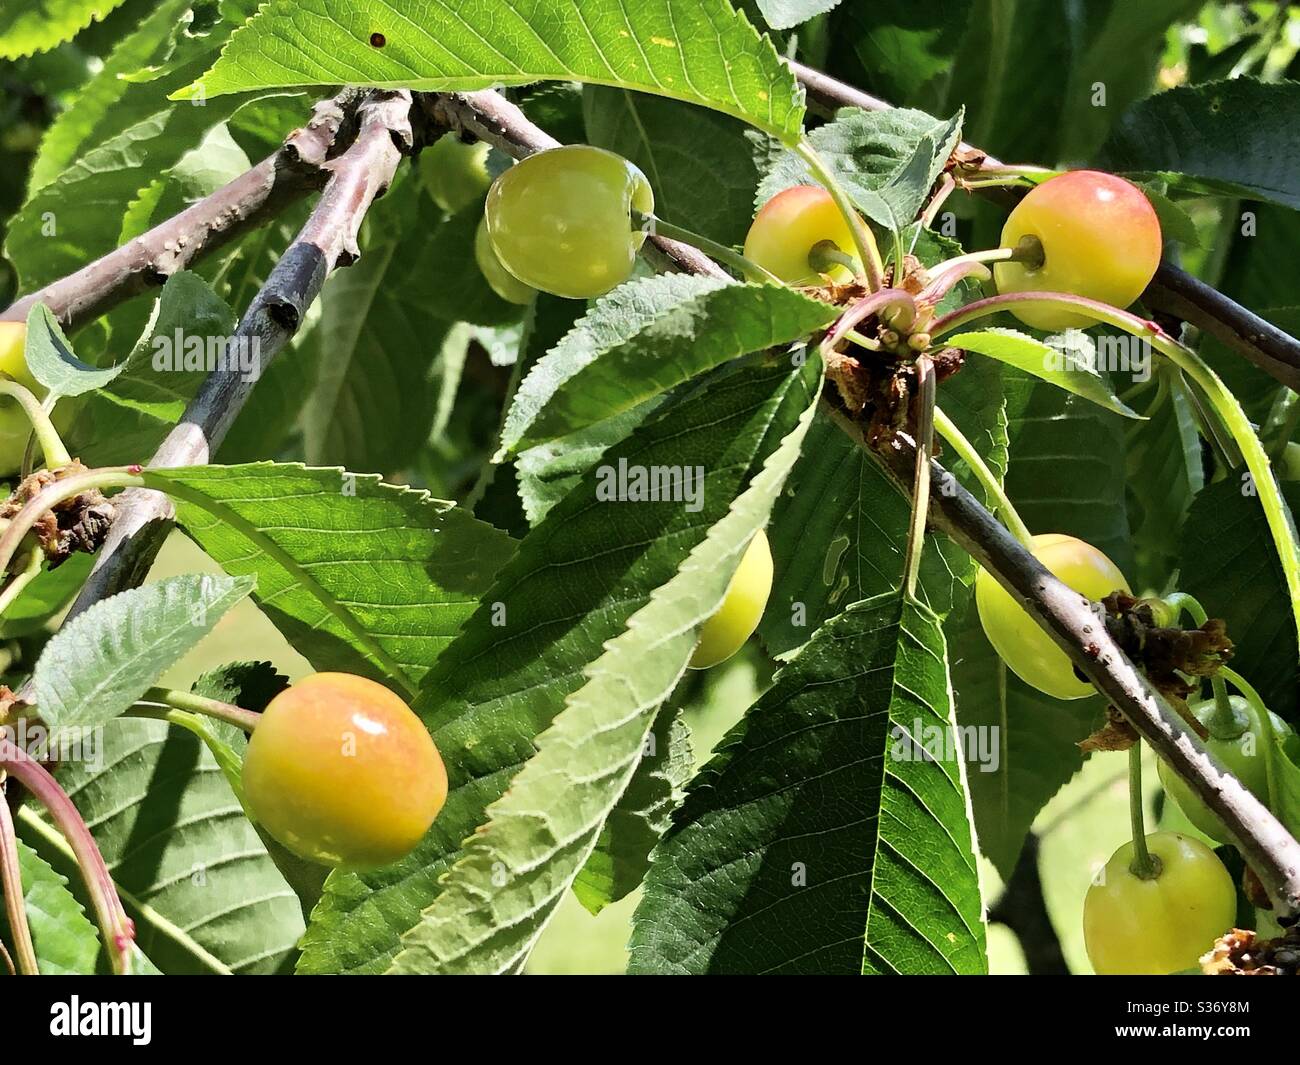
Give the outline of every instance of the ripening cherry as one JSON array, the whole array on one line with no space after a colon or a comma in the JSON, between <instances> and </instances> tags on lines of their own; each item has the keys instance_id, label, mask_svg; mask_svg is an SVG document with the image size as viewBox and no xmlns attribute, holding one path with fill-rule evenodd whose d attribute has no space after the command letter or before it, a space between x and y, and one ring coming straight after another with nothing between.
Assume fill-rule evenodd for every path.
<instances>
[{"instance_id":1,"label":"ripening cherry","mask_svg":"<svg viewBox=\"0 0 1300 1065\"><path fill-rule=\"evenodd\" d=\"M489 238L485 219L481 219L476 230L474 246L475 259L480 271L491 288L500 298L508 302L520 305L527 305L535 294L534 290L517 279L502 265L496 255Z\"/></svg>"},{"instance_id":2,"label":"ripening cherry","mask_svg":"<svg viewBox=\"0 0 1300 1065\"><path fill-rule=\"evenodd\" d=\"M615 153L587 145L568 145L531 155L501 174L493 183L486 201L486 220L491 243L502 266L523 283L558 296L585 299L604 294L630 277L647 234L634 214L648 218L654 211L654 196L647 178L636 166Z\"/></svg>"},{"instance_id":3,"label":"ripening cherry","mask_svg":"<svg viewBox=\"0 0 1300 1065\"><path fill-rule=\"evenodd\" d=\"M0 476L12 475L20 470L32 428L32 423L17 400L9 396L0 396ZM20 322L0 322L0 371L29 389L41 400L47 391L37 382L28 369L25 355L26 325Z\"/></svg>"},{"instance_id":4,"label":"ripening cherry","mask_svg":"<svg viewBox=\"0 0 1300 1065\"><path fill-rule=\"evenodd\" d=\"M1086 951L1096 972L1101 975L1166 975L1194 968L1218 937L1232 928L1236 915L1236 893L1232 878L1219 858L1205 845L1189 837L1169 832L1158 832L1146 836L1147 850L1160 861L1159 875L1145 880L1132 873L1133 842L1123 844L1107 863L1098 881L1090 887L1084 901L1083 922Z\"/></svg>"},{"instance_id":5,"label":"ripening cherry","mask_svg":"<svg viewBox=\"0 0 1300 1065\"><path fill-rule=\"evenodd\" d=\"M699 642L689 662L690 668L703 669L716 665L736 654L757 627L770 594L773 578L773 563L769 542L761 529L751 541L732 578L722 604L716 613L701 625Z\"/></svg>"},{"instance_id":6,"label":"ripening cherry","mask_svg":"<svg viewBox=\"0 0 1300 1065\"><path fill-rule=\"evenodd\" d=\"M243 790L252 817L274 838L303 859L352 868L378 867L399 860L418 844L444 804L448 789L447 774L438 750L423 723L397 695L372 680L348 674L326 672L310 675L271 700L250 738L243 769Z\"/></svg>"},{"instance_id":7,"label":"ripening cherry","mask_svg":"<svg viewBox=\"0 0 1300 1065\"><path fill-rule=\"evenodd\" d=\"M1267 805L1269 798L1268 774L1271 751L1258 713L1248 700L1238 695L1231 695L1229 701L1236 724L1225 732L1216 719L1217 706L1213 698L1191 703L1189 708L1198 721L1210 728L1211 734L1204 742L1208 751L1251 792ZM1166 791L1193 825L1212 840L1229 843L1231 836L1221 819L1209 809L1187 782L1162 761L1158 767L1159 776ZM1270 722L1275 736L1282 738L1292 733L1290 727L1280 718L1270 712ZM1222 734L1215 735L1216 725Z\"/></svg>"},{"instance_id":8,"label":"ripening cherry","mask_svg":"<svg viewBox=\"0 0 1300 1065\"><path fill-rule=\"evenodd\" d=\"M1016 248L1024 237L1035 237L1042 247L1042 265L1017 261L994 264L996 287L1001 294L1037 291L1069 293L1124 308L1134 302L1153 278L1161 257L1162 241L1159 219L1146 196L1134 184L1116 176L1093 170L1068 171L1033 188L1010 213L1001 235L1002 247ZM1093 318L1070 311L1047 307L1018 309L1011 312L1029 326L1050 332L1093 325Z\"/></svg>"},{"instance_id":9,"label":"ripening cherry","mask_svg":"<svg viewBox=\"0 0 1300 1065\"><path fill-rule=\"evenodd\" d=\"M828 192L820 186L800 185L785 189L768 200L755 216L744 245L744 256L791 285L820 285L826 280L809 260L815 246L828 241L841 253L856 262L856 245L848 223ZM853 280L854 272L839 264L830 267L827 277L842 284Z\"/></svg>"},{"instance_id":10,"label":"ripening cherry","mask_svg":"<svg viewBox=\"0 0 1300 1065\"><path fill-rule=\"evenodd\" d=\"M1076 676L1070 659L987 571L981 569L976 578L976 605L983 628L991 644L1009 668L1025 682L1049 695L1062 699L1082 698L1093 693L1093 687ZM1030 552L1051 572L1066 585L1091 600L1098 601L1117 590L1129 591L1124 575L1105 554L1082 540L1062 534L1042 534L1031 537Z\"/></svg>"},{"instance_id":11,"label":"ripening cherry","mask_svg":"<svg viewBox=\"0 0 1300 1065\"><path fill-rule=\"evenodd\" d=\"M482 141L467 143L454 133L446 133L420 154L418 162L420 178L434 201L446 212L455 213L480 200L488 190L491 180L486 164L490 146Z\"/></svg>"}]
</instances>

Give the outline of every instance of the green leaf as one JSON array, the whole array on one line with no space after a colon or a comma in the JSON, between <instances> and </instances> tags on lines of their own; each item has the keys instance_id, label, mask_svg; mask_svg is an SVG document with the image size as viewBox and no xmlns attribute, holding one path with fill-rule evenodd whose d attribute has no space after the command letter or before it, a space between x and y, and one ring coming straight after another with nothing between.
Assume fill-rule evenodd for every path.
<instances>
[{"instance_id":1,"label":"green leaf","mask_svg":"<svg viewBox=\"0 0 1300 1065\"><path fill-rule=\"evenodd\" d=\"M124 1L122 0L43 0L39 5L8 4L0 10L0 59L11 60L46 51L72 39L94 21L101 20Z\"/></svg>"},{"instance_id":2,"label":"green leaf","mask_svg":"<svg viewBox=\"0 0 1300 1065\"><path fill-rule=\"evenodd\" d=\"M302 411L305 459L314 464L337 464L356 469L405 469L428 438L434 414L435 394L429 368L435 363L448 327L430 311L428 294L437 284L418 266L419 253L430 244L427 231L414 224L390 229L391 239L373 242L357 264L332 276L322 293L320 319L294 358L306 358L316 366L316 381ZM375 219L376 230L383 233L386 219ZM405 200L415 200L411 189L405 189Z\"/></svg>"},{"instance_id":3,"label":"green leaf","mask_svg":"<svg viewBox=\"0 0 1300 1065\"><path fill-rule=\"evenodd\" d=\"M617 152L638 166L648 176L654 191L656 216L726 245L742 245L753 218L754 197L760 179L776 149L773 141L729 116L708 109L649 94L590 85L582 93L587 142Z\"/></svg>"},{"instance_id":4,"label":"green leaf","mask_svg":"<svg viewBox=\"0 0 1300 1065\"><path fill-rule=\"evenodd\" d=\"M27 333L26 360L31 373L50 393L60 396L77 396L89 391L102 388L114 379L125 367L121 365L100 370L78 359L54 316L42 302L32 306L27 319Z\"/></svg>"},{"instance_id":5,"label":"green leaf","mask_svg":"<svg viewBox=\"0 0 1300 1065\"><path fill-rule=\"evenodd\" d=\"M607 905L621 900L639 886L650 866L650 853L669 826L672 812L681 800L682 790L694 771L694 760L690 742L690 729L682 719L676 696L657 713L640 759L626 788L606 820L590 856L573 882L573 891L584 907L595 916Z\"/></svg>"},{"instance_id":6,"label":"green leaf","mask_svg":"<svg viewBox=\"0 0 1300 1065\"><path fill-rule=\"evenodd\" d=\"M1126 455L1130 513L1137 567L1133 575L1135 587L1164 589L1178 568L1176 534L1180 529L1193 498L1204 486L1203 460L1200 442L1184 385L1173 367L1163 362L1154 367L1157 375L1153 386L1146 390L1142 399L1134 401L1148 421L1142 423L1126 422Z\"/></svg>"},{"instance_id":7,"label":"green leaf","mask_svg":"<svg viewBox=\"0 0 1300 1065\"><path fill-rule=\"evenodd\" d=\"M943 121L919 111L898 108L881 112L869 112L847 107L838 112L834 120L813 130L808 137L818 154L863 214L886 229L900 234L916 218L934 184L960 140L963 113ZM790 185L817 184L803 159L791 152L782 155L760 185L756 201L760 205Z\"/></svg>"},{"instance_id":8,"label":"green leaf","mask_svg":"<svg viewBox=\"0 0 1300 1065\"><path fill-rule=\"evenodd\" d=\"M89 146L101 143L145 115L137 111L131 100L147 93L122 78L169 54L182 36L195 28L191 0L164 0L132 32L121 38L104 61L103 67L83 84L47 128L29 176L29 192L34 192L55 178ZM158 110L159 95L148 103L148 113Z\"/></svg>"},{"instance_id":9,"label":"green leaf","mask_svg":"<svg viewBox=\"0 0 1300 1065\"><path fill-rule=\"evenodd\" d=\"M77 405L77 416L65 436L70 449L90 465L114 465L144 462L178 420L207 373L209 358L257 371L251 348L241 349L231 343L236 326L234 313L198 275L183 270L169 278L160 293L148 324L129 356L112 371L117 375L104 389L86 397Z\"/></svg>"},{"instance_id":10,"label":"green leaf","mask_svg":"<svg viewBox=\"0 0 1300 1065\"><path fill-rule=\"evenodd\" d=\"M42 720L54 729L102 725L129 709L160 676L207 635L228 609L247 596L255 584L251 579L185 575L119 593L97 603L67 623L47 644L33 671L32 684Z\"/></svg>"},{"instance_id":11,"label":"green leaf","mask_svg":"<svg viewBox=\"0 0 1300 1065\"><path fill-rule=\"evenodd\" d=\"M481 201L444 220L430 197L418 190L418 218L411 223L413 230L405 241L399 268L409 280L408 297L419 299L427 312L450 322L469 322L477 325L492 326L519 321L522 307L504 300L493 291L479 269L474 252L475 233L484 212Z\"/></svg>"},{"instance_id":12,"label":"green leaf","mask_svg":"<svg viewBox=\"0 0 1300 1065\"><path fill-rule=\"evenodd\" d=\"M459 629L515 545L509 537L448 502L433 499L426 492L382 483L377 477L291 464L256 463L242 466L207 466L148 472L149 484L176 496L178 521L199 546L230 574L256 576L256 602L296 649L319 670L351 671L414 688Z\"/></svg>"},{"instance_id":13,"label":"green leaf","mask_svg":"<svg viewBox=\"0 0 1300 1065\"><path fill-rule=\"evenodd\" d=\"M1126 505L1124 429L1128 423L1115 414L1009 367L1004 370L1003 389L1007 402L1010 461L1006 477L1006 490L1030 531L1041 533L1059 532L1075 536L1105 552L1125 573L1133 572L1133 552Z\"/></svg>"},{"instance_id":14,"label":"green leaf","mask_svg":"<svg viewBox=\"0 0 1300 1065\"><path fill-rule=\"evenodd\" d=\"M1198 598L1211 617L1223 618L1235 647L1231 666L1256 688L1268 708L1295 726L1300 726L1300 671L1295 630L1280 563L1258 498L1234 470L1223 481L1206 486L1193 501L1179 538L1180 589ZM1282 483L1283 495L1294 513L1300 505L1300 482Z\"/></svg>"},{"instance_id":15,"label":"green leaf","mask_svg":"<svg viewBox=\"0 0 1300 1065\"><path fill-rule=\"evenodd\" d=\"M520 499L529 525L536 525L554 505L564 498L609 448L625 438L656 410L665 397L659 396L623 413L555 440L521 451L515 461Z\"/></svg>"},{"instance_id":16,"label":"green leaf","mask_svg":"<svg viewBox=\"0 0 1300 1065\"><path fill-rule=\"evenodd\" d=\"M797 456L816 408L818 393L813 389L806 409L725 516L692 551L673 578L653 592L648 604L629 618L626 631L607 645L603 655L583 671L586 680L537 740L537 752L513 779L505 795L487 809L488 822L476 832L443 884L443 891L402 940L402 950L390 966L389 973L505 974L522 965L554 908L584 866L610 814L632 778L657 713L681 677L698 640L699 627L720 608L735 570L755 534L761 530Z\"/></svg>"},{"instance_id":17,"label":"green leaf","mask_svg":"<svg viewBox=\"0 0 1300 1065\"><path fill-rule=\"evenodd\" d=\"M89 573L94 561L93 556L78 552L70 556L56 568L45 567L4 612L3 622L0 626L0 635L8 639L42 630L49 621L66 607L79 592Z\"/></svg>"},{"instance_id":18,"label":"green leaf","mask_svg":"<svg viewBox=\"0 0 1300 1065\"><path fill-rule=\"evenodd\" d=\"M214 758L195 735L160 721L120 718L91 733L97 737L95 748L84 759L62 763L57 776L91 829L136 928L138 945L166 974L260 974L286 970L304 925L298 901L272 862ZM17 815L22 837L67 876L75 870L65 839L51 824L26 806Z\"/></svg>"},{"instance_id":19,"label":"green leaf","mask_svg":"<svg viewBox=\"0 0 1300 1065\"><path fill-rule=\"evenodd\" d=\"M792 75L773 49L725 0L644 0L633 7L611 0L517 0L505 7L433 4L424 0L371 0L344 8L324 0L271 0L251 22L234 35L217 64L199 83L207 97L254 88L352 83L433 91L462 91L545 80L578 81L637 89L706 105L748 122L791 144L801 133L802 97Z\"/></svg>"},{"instance_id":20,"label":"green leaf","mask_svg":"<svg viewBox=\"0 0 1300 1065\"><path fill-rule=\"evenodd\" d=\"M928 610L891 591L853 606L821 628L726 739L692 784L672 830L655 853L633 931L631 972L764 974L979 973L986 971L984 928L961 754L956 749L944 639L938 619Z\"/></svg>"},{"instance_id":21,"label":"green leaf","mask_svg":"<svg viewBox=\"0 0 1300 1065\"><path fill-rule=\"evenodd\" d=\"M57 872L30 847L18 839L17 844L19 869L22 877L23 901L40 975L93 975L101 946L97 930L68 886L68 880ZM0 908L0 934L12 945L12 932L4 911Z\"/></svg>"},{"instance_id":22,"label":"green leaf","mask_svg":"<svg viewBox=\"0 0 1300 1065\"><path fill-rule=\"evenodd\" d=\"M833 72L851 83L899 105L919 106L918 95L950 72L973 8L972 0L873 0L872 4L849 3L839 6L832 17L831 40Z\"/></svg>"},{"instance_id":23,"label":"green leaf","mask_svg":"<svg viewBox=\"0 0 1300 1065\"><path fill-rule=\"evenodd\" d=\"M415 707L429 725L449 770L451 788L447 803L422 844L403 862L369 875L333 873L305 937L301 972L384 972L400 946L400 935L419 923L422 911L437 897L439 879L463 855L462 842L483 823L487 806L499 799L521 766L535 753L535 739L563 709L567 697L585 684L584 669L602 655L605 644L626 631L628 619L648 603L653 590L667 583L807 407L819 386L811 361L796 369L784 360L751 360L715 373L705 386L664 407L601 460L605 468L616 468L620 459L643 469L704 467L699 511L679 500L597 500L598 477L584 478L521 543L515 557L502 568L477 611L425 681Z\"/></svg>"},{"instance_id":24,"label":"green leaf","mask_svg":"<svg viewBox=\"0 0 1300 1065\"><path fill-rule=\"evenodd\" d=\"M503 450L516 451L591 425L621 413L732 358L798 340L835 320L837 308L786 288L770 285L754 286L682 274L666 274L626 283L601 299L554 349L535 364L520 386L506 420L502 442Z\"/></svg>"},{"instance_id":25,"label":"green leaf","mask_svg":"<svg viewBox=\"0 0 1300 1065\"><path fill-rule=\"evenodd\" d=\"M16 267L23 291L32 291L63 277L117 247L124 220L141 191L174 164L209 131L251 100L240 96L209 102L204 106L170 105L152 113L86 153L49 182L37 189L13 218L4 242L5 254Z\"/></svg>"},{"instance_id":26,"label":"green leaf","mask_svg":"<svg viewBox=\"0 0 1300 1065\"><path fill-rule=\"evenodd\" d=\"M755 0L767 24L774 29L790 29L834 8L841 0Z\"/></svg>"},{"instance_id":27,"label":"green leaf","mask_svg":"<svg viewBox=\"0 0 1300 1065\"><path fill-rule=\"evenodd\" d=\"M1172 240L1183 244L1190 248L1198 248L1203 245L1192 216L1180 205L1167 196L1167 187L1164 182L1140 181L1135 183L1141 188L1157 214L1161 236L1167 241Z\"/></svg>"},{"instance_id":28,"label":"green leaf","mask_svg":"<svg viewBox=\"0 0 1300 1065\"><path fill-rule=\"evenodd\" d=\"M1247 77L1203 85L1178 87L1151 97L1131 107L1119 121L1102 151L1102 162L1110 169L1156 174L1174 188L1189 192L1206 192L1266 201L1300 209L1300 180L1290 162L1300 151L1300 82L1265 83Z\"/></svg>"},{"instance_id":29,"label":"green leaf","mask_svg":"<svg viewBox=\"0 0 1300 1065\"><path fill-rule=\"evenodd\" d=\"M1044 342L1012 329L992 328L943 338L946 344L987 355L1126 417L1137 419L1142 418L1118 399L1108 382L1096 369L1098 357L1097 342L1083 331L1073 330ZM1133 338L1113 338L1129 342Z\"/></svg>"}]
</instances>

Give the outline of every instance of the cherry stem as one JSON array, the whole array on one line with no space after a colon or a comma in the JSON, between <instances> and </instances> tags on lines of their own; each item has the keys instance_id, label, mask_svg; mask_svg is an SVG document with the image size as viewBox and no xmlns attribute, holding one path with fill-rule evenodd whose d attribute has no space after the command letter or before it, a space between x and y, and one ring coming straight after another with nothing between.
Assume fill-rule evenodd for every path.
<instances>
[{"instance_id":1,"label":"cherry stem","mask_svg":"<svg viewBox=\"0 0 1300 1065\"><path fill-rule=\"evenodd\" d=\"M1142 880L1155 879L1161 874L1161 864L1159 858L1149 853L1145 833L1142 789L1141 740L1136 740L1129 751L1129 788L1130 814L1134 854L1129 868L1133 875Z\"/></svg>"},{"instance_id":2,"label":"cherry stem","mask_svg":"<svg viewBox=\"0 0 1300 1065\"><path fill-rule=\"evenodd\" d=\"M872 351L882 351L882 346L877 340L868 337L860 333L855 329L848 329L843 334L843 338L851 342L856 345Z\"/></svg>"},{"instance_id":3,"label":"cherry stem","mask_svg":"<svg viewBox=\"0 0 1300 1065\"><path fill-rule=\"evenodd\" d=\"M972 473L985 490L993 504L992 508L1019 542L1028 549L1031 541L1031 535L1006 493L1001 482L957 425L937 405L934 412L935 427L941 437L970 468Z\"/></svg>"},{"instance_id":4,"label":"cherry stem","mask_svg":"<svg viewBox=\"0 0 1300 1065\"><path fill-rule=\"evenodd\" d=\"M884 267L874 235L858 213L847 194L811 144L806 138L801 138L795 150L806 163L814 176L827 190L850 228L867 282L867 288L874 292L880 290L884 284Z\"/></svg>"},{"instance_id":5,"label":"cherry stem","mask_svg":"<svg viewBox=\"0 0 1300 1065\"><path fill-rule=\"evenodd\" d=\"M830 274L836 265L847 269L855 277L860 269L858 262L851 256L842 251L833 241L825 240L819 242L811 248L808 257L809 267L815 272L823 275Z\"/></svg>"},{"instance_id":6,"label":"cherry stem","mask_svg":"<svg viewBox=\"0 0 1300 1065\"><path fill-rule=\"evenodd\" d=\"M16 601L28 585L40 575L44 559L43 551L38 548L31 551L30 557L27 567L20 573L12 576L0 591L0 617Z\"/></svg>"},{"instance_id":7,"label":"cherry stem","mask_svg":"<svg viewBox=\"0 0 1300 1065\"><path fill-rule=\"evenodd\" d=\"M911 523L905 554L905 586L909 598L915 598L928 515L931 479L931 458L936 408L935 397L936 389L933 363L929 356L922 354L915 361L918 391L917 399L916 458L914 473Z\"/></svg>"},{"instance_id":8,"label":"cherry stem","mask_svg":"<svg viewBox=\"0 0 1300 1065\"><path fill-rule=\"evenodd\" d=\"M148 703L155 703L207 717L230 724L247 733L252 733L261 719L262 715L222 701L209 698L193 693L159 687L155 687L147 690L141 701Z\"/></svg>"},{"instance_id":9,"label":"cherry stem","mask_svg":"<svg viewBox=\"0 0 1300 1065\"><path fill-rule=\"evenodd\" d=\"M860 323L875 314L882 314L887 308L895 307L911 319L915 318L916 308L912 296L903 289L885 288L870 293L849 306L828 332L822 342L823 355L832 351L839 342Z\"/></svg>"},{"instance_id":10,"label":"cherry stem","mask_svg":"<svg viewBox=\"0 0 1300 1065\"><path fill-rule=\"evenodd\" d=\"M747 280L765 282L777 285L784 285L781 279L734 249L697 233L665 221L654 214L646 214L634 210L631 215L634 226L650 235L658 235L695 246L743 275Z\"/></svg>"},{"instance_id":11,"label":"cherry stem","mask_svg":"<svg viewBox=\"0 0 1300 1065\"><path fill-rule=\"evenodd\" d=\"M68 465L72 460L48 413L30 389L9 377L0 375L0 396L7 396L16 400L22 407L33 428L35 435L44 455L47 468L54 469Z\"/></svg>"},{"instance_id":12,"label":"cherry stem","mask_svg":"<svg viewBox=\"0 0 1300 1065\"><path fill-rule=\"evenodd\" d=\"M67 840L83 876L114 972L120 976L131 972L134 943L134 926L121 904L115 885L94 839L71 799L47 770L6 738L0 736L0 766L21 783L48 811L55 825Z\"/></svg>"},{"instance_id":13,"label":"cherry stem","mask_svg":"<svg viewBox=\"0 0 1300 1065\"><path fill-rule=\"evenodd\" d=\"M7 571L20 544L42 515L61 503L91 489L119 487L143 487L144 483L139 474L139 466L95 469L50 483L27 502L0 535L0 572Z\"/></svg>"},{"instance_id":14,"label":"cherry stem","mask_svg":"<svg viewBox=\"0 0 1300 1065\"><path fill-rule=\"evenodd\" d=\"M24 975L39 975L39 965L27 919L21 873L18 857L17 840L12 815L2 787L0 789L0 880L3 884L5 906L9 926L14 943L18 969Z\"/></svg>"},{"instance_id":15,"label":"cherry stem","mask_svg":"<svg viewBox=\"0 0 1300 1065\"><path fill-rule=\"evenodd\" d=\"M1300 427L1300 393L1293 392L1288 389L1282 389L1273 409L1268 417L1263 435L1271 437L1270 456L1274 462L1281 460L1292 438Z\"/></svg>"},{"instance_id":16,"label":"cherry stem","mask_svg":"<svg viewBox=\"0 0 1300 1065\"><path fill-rule=\"evenodd\" d=\"M1279 488L1263 444L1237 398L1199 356L1168 335L1159 325L1099 301L1064 293L1036 292L998 295L981 299L940 317L930 327L934 339L972 321L1005 310L1052 307L1076 312L1145 340L1169 360L1205 394L1219 422L1228 430L1245 460L1252 490L1259 496L1282 567L1298 636L1300 632L1300 546L1294 520Z\"/></svg>"},{"instance_id":17,"label":"cherry stem","mask_svg":"<svg viewBox=\"0 0 1300 1065\"><path fill-rule=\"evenodd\" d=\"M1272 810L1280 809L1279 802L1277 774L1274 767L1275 748L1278 742L1271 715L1257 690L1235 671L1226 666L1221 666L1218 672L1225 680L1233 685L1243 695L1254 710L1259 721L1261 738L1267 749L1266 770L1268 784L1269 806Z\"/></svg>"},{"instance_id":18,"label":"cherry stem","mask_svg":"<svg viewBox=\"0 0 1300 1065\"><path fill-rule=\"evenodd\" d=\"M942 206L956 188L956 183L952 175L946 173L942 177L939 185L921 215L919 220L921 225L926 228L932 228L933 222Z\"/></svg>"}]
</instances>

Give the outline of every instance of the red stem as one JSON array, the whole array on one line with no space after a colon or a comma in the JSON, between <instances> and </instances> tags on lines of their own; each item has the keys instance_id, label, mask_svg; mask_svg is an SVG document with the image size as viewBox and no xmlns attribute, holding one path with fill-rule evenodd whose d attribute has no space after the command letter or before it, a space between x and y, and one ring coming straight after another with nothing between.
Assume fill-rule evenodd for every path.
<instances>
[{"instance_id":1,"label":"red stem","mask_svg":"<svg viewBox=\"0 0 1300 1065\"><path fill-rule=\"evenodd\" d=\"M22 784L49 812L56 826L68 841L86 884L114 971L120 975L129 975L134 944L134 925L122 906L113 880L94 839L69 796L46 769L6 738L0 737L0 766Z\"/></svg>"}]
</instances>

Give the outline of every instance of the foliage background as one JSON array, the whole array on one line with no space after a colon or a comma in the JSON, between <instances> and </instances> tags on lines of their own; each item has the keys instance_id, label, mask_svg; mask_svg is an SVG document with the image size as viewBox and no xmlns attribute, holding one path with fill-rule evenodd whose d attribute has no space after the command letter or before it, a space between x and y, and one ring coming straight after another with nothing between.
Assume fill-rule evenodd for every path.
<instances>
[{"instance_id":1,"label":"foliage background","mask_svg":"<svg viewBox=\"0 0 1300 1065\"><path fill-rule=\"evenodd\" d=\"M1161 90L1249 74L1276 83L1300 78L1300 13L1286 5L1113 0L1017 2L1010 0L849 0L789 30L790 16L831 6L787 0L750 0L741 7L775 29L788 52L895 103L945 116L966 108L965 138L1006 159L1071 166L1123 155L1123 131L1142 121L1141 100ZM518 315L479 285L461 284L442 266L467 246L477 215L435 220L425 197L396 195L381 203L368 223L362 264L333 281L293 364L316 370L313 380L294 379L284 361L263 385L220 456L226 462L274 455L377 471L472 505L479 516L513 532L526 526L508 473L481 479L519 342ZM1206 544L1224 500L1200 499L1185 516L1176 494L1165 507L1122 486L1167 475L1186 414L1172 415L1158 446L1137 442L1131 429L1078 403L1040 390L1023 398L1007 483L1027 521L1090 536L1150 587L1157 587ZM560 137L605 144L642 163L655 183L662 215L723 241L739 242L752 212L755 187L774 149L758 135L735 136L728 119L647 96L562 85L520 94L529 110ZM114 45L141 17L156 12L172 26L183 14L194 31L170 58L178 87L206 64L184 51L222 28L222 7L206 0L121 0L66 44L0 65L0 219L10 220L45 175L31 173L38 146L53 122L112 70ZM1055 771L1069 781L1035 817L1045 900L1071 969L1087 972L1076 921L1082 888L1069 871L1103 861L1126 835L1125 777L1118 760L1076 760ZM1242 237L1235 200L1182 198L1193 233L1183 248L1185 266L1284 325L1300 322L1300 272L1273 269L1278 247L1295 248L1296 216L1278 207L1259 206L1259 237ZM163 160L168 179L134 205L120 232L90 234L75 255L94 253L214 187L273 145L306 106L302 95L243 101L194 158ZM569 895L531 959L533 972L622 972L634 895L591 918ZM773 662L757 646L693 685L685 699L697 765L768 682ZM250 602L243 602L168 679L182 689L215 664L268 657L293 678L309 668ZM1219 602L1242 601L1240 623L1258 646L1278 638L1255 592L1207 575L1192 591ZM251 237L213 278L232 307L244 305L264 270L266 249ZM1002 214L974 198L952 200L965 246L989 246L996 238ZM127 307L78 346L103 361L122 357L121 337L139 332L139 310ZM1271 395L1268 379L1210 344L1207 355L1245 398ZM213 567L191 542L176 534L155 567L153 579ZM993 972L1023 972L1024 954L1009 928L993 925L988 949ZM1052 487L1065 483L1100 485L1089 514L1061 514ZM384 283L393 264L436 283L442 302ZM1148 772L1145 776L1154 819L1189 832ZM659 138L684 135L701 148L693 159L654 151ZM55 260L20 262L26 279L56 277L68 264ZM1044 469L1042 455L1057 453L1064 432L1080 465ZM0 262L0 302L9 303L19 284L13 263ZM1063 749L1082 733L1080 718L1054 717ZM993 862L984 861L985 897L997 898L1000 876ZM31 653L30 635L10 641L11 666ZM531 484L533 507L547 505L546 484ZM250 0L228 0L226 15L251 12ZM1154 394L1142 393L1133 402L1157 415ZM1195 455L1178 469L1194 480L1200 469ZM1294 693L1275 710L1295 719ZM352 370L362 364L381 370L376 381ZM1114 468L1081 470L1109 455ZM1095 84L1105 85L1105 106L1095 104ZM1024 713L1044 713L1022 694Z\"/></svg>"}]
</instances>

